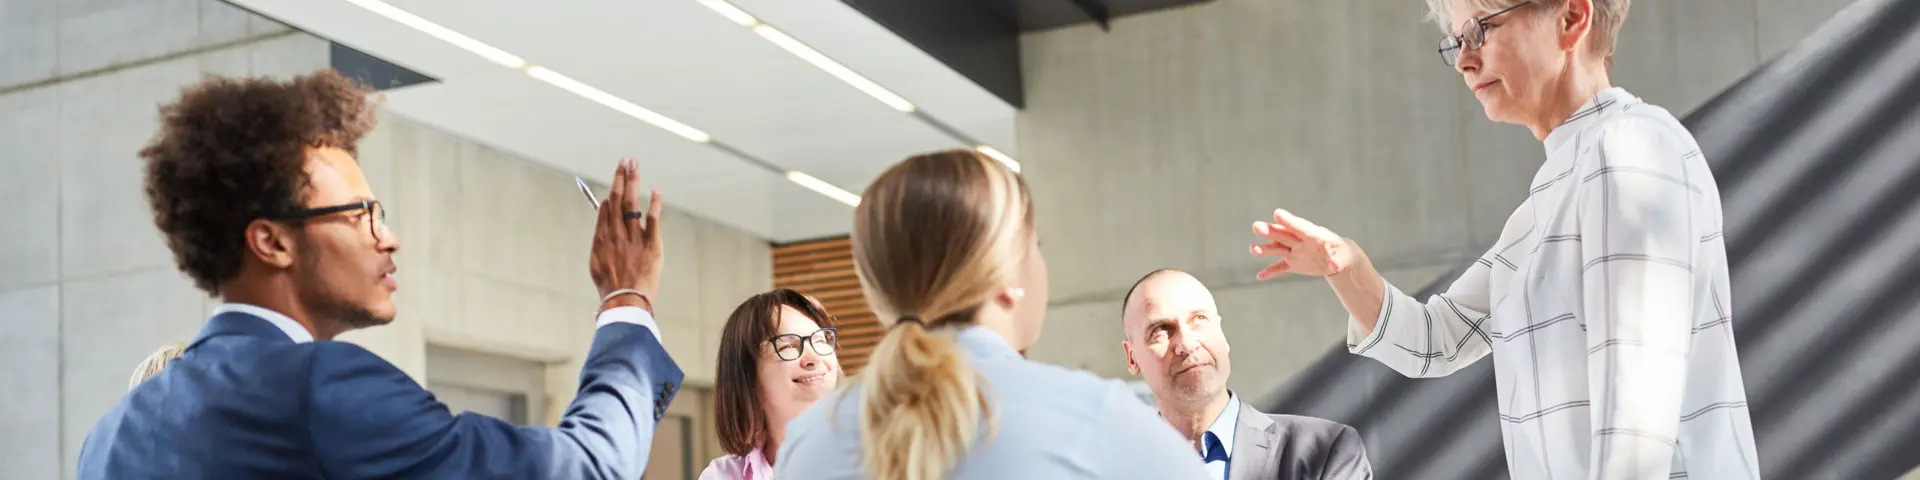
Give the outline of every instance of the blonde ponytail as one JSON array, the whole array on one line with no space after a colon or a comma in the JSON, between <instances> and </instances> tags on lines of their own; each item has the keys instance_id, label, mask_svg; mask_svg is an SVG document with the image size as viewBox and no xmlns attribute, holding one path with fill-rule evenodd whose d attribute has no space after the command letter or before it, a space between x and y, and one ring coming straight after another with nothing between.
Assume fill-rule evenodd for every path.
<instances>
[{"instance_id":1,"label":"blonde ponytail","mask_svg":"<svg viewBox=\"0 0 1920 480\"><path fill-rule=\"evenodd\" d=\"M186 346L179 344L169 344L161 347L152 353L137 366L129 380L128 389L132 390L145 380L161 372L168 363L182 355Z\"/></svg>"},{"instance_id":2,"label":"blonde ponytail","mask_svg":"<svg viewBox=\"0 0 1920 480\"><path fill-rule=\"evenodd\" d=\"M1013 279L1033 240L1031 205L1024 182L1004 164L971 150L954 150L915 156L890 167L869 185L855 211L851 242L862 292L877 315L891 325L859 375L861 462L873 478L889 480L933 480L945 477L965 460L972 446L993 435L995 417L988 403L987 381L976 372L956 342L958 332L974 325L978 310Z\"/></svg>"},{"instance_id":3,"label":"blonde ponytail","mask_svg":"<svg viewBox=\"0 0 1920 480\"><path fill-rule=\"evenodd\" d=\"M984 382L970 366L952 340L952 329L941 332L929 331L918 322L907 322L892 328L872 353L873 360L862 373L860 428L865 469L877 479L930 480L942 478L964 458L984 423L991 436L992 413L982 389Z\"/></svg>"}]
</instances>

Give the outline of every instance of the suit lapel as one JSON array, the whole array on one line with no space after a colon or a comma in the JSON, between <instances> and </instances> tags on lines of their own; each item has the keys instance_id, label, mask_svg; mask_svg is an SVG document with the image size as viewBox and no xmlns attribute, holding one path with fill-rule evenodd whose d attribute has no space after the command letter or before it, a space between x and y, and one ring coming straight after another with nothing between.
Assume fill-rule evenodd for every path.
<instances>
[{"instance_id":1,"label":"suit lapel","mask_svg":"<svg viewBox=\"0 0 1920 480\"><path fill-rule=\"evenodd\" d=\"M1276 425L1268 416L1252 409L1248 403L1243 401L1240 406L1240 411L1234 435L1234 443L1228 476L1230 480L1270 480L1276 478L1273 474L1276 467L1273 463L1273 439L1276 435Z\"/></svg>"}]
</instances>

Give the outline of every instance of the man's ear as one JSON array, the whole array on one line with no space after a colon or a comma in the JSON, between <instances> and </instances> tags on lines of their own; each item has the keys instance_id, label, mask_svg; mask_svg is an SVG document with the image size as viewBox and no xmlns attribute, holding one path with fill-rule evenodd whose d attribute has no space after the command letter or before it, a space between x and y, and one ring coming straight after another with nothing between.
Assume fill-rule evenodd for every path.
<instances>
[{"instance_id":1,"label":"man's ear","mask_svg":"<svg viewBox=\"0 0 1920 480\"><path fill-rule=\"evenodd\" d=\"M1131 353L1131 347L1129 343L1124 340L1120 342L1123 349L1123 355L1127 365L1127 369L1129 373L1135 376L1141 375L1140 369L1133 359Z\"/></svg>"},{"instance_id":2,"label":"man's ear","mask_svg":"<svg viewBox=\"0 0 1920 480\"><path fill-rule=\"evenodd\" d=\"M296 246L293 229L281 224L262 219L257 219L249 223L245 231L246 253L264 263L275 268L288 268L293 265Z\"/></svg>"}]
</instances>

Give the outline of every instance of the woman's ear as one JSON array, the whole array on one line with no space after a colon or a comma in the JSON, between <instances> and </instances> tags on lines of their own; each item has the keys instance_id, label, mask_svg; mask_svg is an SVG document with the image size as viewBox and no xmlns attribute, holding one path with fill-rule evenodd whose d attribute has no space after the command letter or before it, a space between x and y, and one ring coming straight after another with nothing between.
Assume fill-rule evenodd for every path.
<instances>
[{"instance_id":1,"label":"woman's ear","mask_svg":"<svg viewBox=\"0 0 1920 480\"><path fill-rule=\"evenodd\" d=\"M1567 52L1578 47L1591 28L1593 11L1592 0L1567 0L1564 4L1559 20L1556 24L1562 49Z\"/></svg>"},{"instance_id":2,"label":"woman's ear","mask_svg":"<svg viewBox=\"0 0 1920 480\"><path fill-rule=\"evenodd\" d=\"M1003 308L1011 310L1026 296L1026 292L1024 288L1009 285L1003 287L999 293L995 295L994 299L997 304Z\"/></svg>"}]
</instances>

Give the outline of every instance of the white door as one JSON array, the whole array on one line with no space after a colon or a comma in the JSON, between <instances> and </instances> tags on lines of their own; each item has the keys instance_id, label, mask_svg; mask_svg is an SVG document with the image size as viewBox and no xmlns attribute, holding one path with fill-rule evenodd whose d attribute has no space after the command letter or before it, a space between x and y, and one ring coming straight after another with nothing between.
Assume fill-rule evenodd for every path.
<instances>
[{"instance_id":1,"label":"white door","mask_svg":"<svg viewBox=\"0 0 1920 480\"><path fill-rule=\"evenodd\" d=\"M516 425L528 425L528 416L525 407L524 395L462 386L429 382L428 389L455 414L467 411L500 419Z\"/></svg>"}]
</instances>

